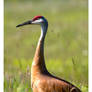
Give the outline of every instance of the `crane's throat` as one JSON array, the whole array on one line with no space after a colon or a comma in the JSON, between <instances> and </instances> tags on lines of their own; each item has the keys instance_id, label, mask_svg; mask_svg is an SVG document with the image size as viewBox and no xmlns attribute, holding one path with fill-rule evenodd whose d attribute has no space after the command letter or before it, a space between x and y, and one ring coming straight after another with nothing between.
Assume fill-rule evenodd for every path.
<instances>
[{"instance_id":1,"label":"crane's throat","mask_svg":"<svg viewBox=\"0 0 92 92\"><path fill-rule=\"evenodd\" d=\"M34 69L38 70L37 71L37 72L40 71L40 72L45 71L46 67L45 66L44 53L44 41L47 30L47 27L44 25L42 25L41 28L41 33L38 43L35 54L32 65L32 67L36 67Z\"/></svg>"}]
</instances>

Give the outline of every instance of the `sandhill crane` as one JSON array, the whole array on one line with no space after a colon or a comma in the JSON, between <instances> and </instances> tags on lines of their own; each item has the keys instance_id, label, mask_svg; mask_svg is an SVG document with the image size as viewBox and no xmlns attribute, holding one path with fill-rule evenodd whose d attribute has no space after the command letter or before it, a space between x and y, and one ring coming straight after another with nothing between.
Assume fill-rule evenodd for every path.
<instances>
[{"instance_id":1,"label":"sandhill crane","mask_svg":"<svg viewBox=\"0 0 92 92\"><path fill-rule=\"evenodd\" d=\"M35 16L33 19L18 25L15 27L19 27L25 25L36 24L41 26L41 33L38 43L35 54L32 64L31 73L31 84L33 91L34 92L81 92L79 88L78 88L72 84L68 82L67 81L54 76L48 72L48 71L45 65L44 54L44 42L47 31L48 25L48 21L42 16Z\"/></svg>"}]
</instances>

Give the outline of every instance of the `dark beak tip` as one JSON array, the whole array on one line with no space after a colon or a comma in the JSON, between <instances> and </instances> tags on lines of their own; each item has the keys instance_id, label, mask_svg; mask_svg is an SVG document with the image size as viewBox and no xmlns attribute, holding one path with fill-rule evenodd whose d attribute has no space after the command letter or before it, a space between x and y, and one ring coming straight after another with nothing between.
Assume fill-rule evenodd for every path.
<instances>
[{"instance_id":1,"label":"dark beak tip","mask_svg":"<svg viewBox=\"0 0 92 92\"><path fill-rule=\"evenodd\" d=\"M16 26L17 27L23 26L26 25L31 24L31 21L26 21L28 22L25 22Z\"/></svg>"},{"instance_id":2,"label":"dark beak tip","mask_svg":"<svg viewBox=\"0 0 92 92\"><path fill-rule=\"evenodd\" d=\"M17 24L16 28L19 27Z\"/></svg>"},{"instance_id":3,"label":"dark beak tip","mask_svg":"<svg viewBox=\"0 0 92 92\"><path fill-rule=\"evenodd\" d=\"M20 24L16 26L16 28L22 26Z\"/></svg>"}]
</instances>

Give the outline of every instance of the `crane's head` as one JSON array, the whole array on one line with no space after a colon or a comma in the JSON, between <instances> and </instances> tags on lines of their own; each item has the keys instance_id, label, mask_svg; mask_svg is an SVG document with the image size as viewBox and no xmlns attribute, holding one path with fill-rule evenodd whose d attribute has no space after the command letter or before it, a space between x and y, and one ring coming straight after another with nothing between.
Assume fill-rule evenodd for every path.
<instances>
[{"instance_id":1,"label":"crane's head","mask_svg":"<svg viewBox=\"0 0 92 92\"><path fill-rule=\"evenodd\" d=\"M43 25L47 25L48 27L48 23L46 19L42 16L35 16L33 19L23 23L16 26L17 27L23 26L26 25L34 24Z\"/></svg>"}]
</instances>

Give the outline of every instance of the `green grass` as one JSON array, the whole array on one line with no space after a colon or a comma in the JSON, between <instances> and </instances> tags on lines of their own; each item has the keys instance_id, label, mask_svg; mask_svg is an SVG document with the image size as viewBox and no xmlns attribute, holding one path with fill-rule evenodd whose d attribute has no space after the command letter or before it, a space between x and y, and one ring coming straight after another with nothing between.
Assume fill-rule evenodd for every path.
<instances>
[{"instance_id":1,"label":"green grass","mask_svg":"<svg viewBox=\"0 0 92 92\"><path fill-rule=\"evenodd\" d=\"M20 2L22 1L17 1L11 2L5 1L5 6L4 11L5 9L5 14L4 19L5 17L4 26L4 30L5 28L4 34L5 38L4 39L5 44L4 51L5 51L4 58L4 88L5 92L31 92L30 75L30 73L31 65L38 39L40 35L40 27L38 26L27 26L16 29L16 25L32 18L37 15L42 15L46 17L49 23L48 31L47 34L45 42L45 55L46 65L49 72L74 84L80 88L83 92L88 92L88 52L87 54L88 48L88 18L87 1L85 0L78 0L80 1L74 0L60 0L54 1L56 0L50 1L46 0L42 1L40 0L39 2L33 1L26 1Z\"/></svg>"},{"instance_id":2,"label":"green grass","mask_svg":"<svg viewBox=\"0 0 92 92\"><path fill-rule=\"evenodd\" d=\"M85 79L85 76L83 76L87 74L87 69L86 65L87 67L86 63L84 64L83 62L78 62L70 60L63 62L59 60L48 60L50 61L46 62L46 65L48 69L50 72L51 73L58 76L59 77L65 79L67 79L67 81L71 82L77 86L82 90L84 91L82 92L87 92L88 89L87 82ZM27 61L24 59L19 60L15 59L12 64L12 68L11 66L9 70L5 72L5 79L4 84L5 88L5 92L9 91L9 92L13 91L14 92L25 92L26 89L28 91L26 92L30 92L31 88L30 81L31 83L30 78L30 72L32 60L27 60ZM80 65L78 64L80 63ZM81 74L82 73L84 74Z\"/></svg>"}]
</instances>

